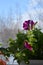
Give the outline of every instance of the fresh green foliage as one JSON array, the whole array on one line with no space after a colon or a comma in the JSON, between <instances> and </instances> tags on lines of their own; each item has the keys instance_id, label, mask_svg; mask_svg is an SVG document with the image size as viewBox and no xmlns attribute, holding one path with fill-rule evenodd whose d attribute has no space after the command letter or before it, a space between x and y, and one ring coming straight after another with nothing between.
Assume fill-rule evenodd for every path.
<instances>
[{"instance_id":1,"label":"fresh green foliage","mask_svg":"<svg viewBox=\"0 0 43 65\"><path fill-rule=\"evenodd\" d=\"M10 47L9 48L11 55L12 53L15 58L16 60L17 58L17 61L20 65L20 63L23 59L26 63L28 59L28 56L26 55L28 51L26 48L24 51L24 40L28 39L27 38L27 34L26 34L19 32L18 32L16 40L9 39ZM25 54L25 52L26 52L26 53ZM29 61L28 60L28 62L29 62Z\"/></svg>"},{"instance_id":2,"label":"fresh green foliage","mask_svg":"<svg viewBox=\"0 0 43 65\"><path fill-rule=\"evenodd\" d=\"M34 45L35 55L34 53L35 57L32 58L37 59L43 59L43 32L41 32L41 30L36 28L33 32L34 32L35 38L37 39L37 43L36 41Z\"/></svg>"},{"instance_id":3,"label":"fresh green foliage","mask_svg":"<svg viewBox=\"0 0 43 65\"><path fill-rule=\"evenodd\" d=\"M14 58L17 59L18 63L19 63L24 60L26 63L27 61L30 62L27 60L32 59L43 59L43 34L40 29L34 28L36 29L32 31L32 35L31 37L31 33L28 32L30 36L27 35L27 33L20 32L19 31L15 40L11 39L9 41L10 46L9 49L10 53L14 55L12 56L16 57ZM27 40L31 42L34 52L34 53L30 51L24 47L24 40ZM32 41L29 40L32 39ZM33 36L33 34L34 34L34 35Z\"/></svg>"}]
</instances>

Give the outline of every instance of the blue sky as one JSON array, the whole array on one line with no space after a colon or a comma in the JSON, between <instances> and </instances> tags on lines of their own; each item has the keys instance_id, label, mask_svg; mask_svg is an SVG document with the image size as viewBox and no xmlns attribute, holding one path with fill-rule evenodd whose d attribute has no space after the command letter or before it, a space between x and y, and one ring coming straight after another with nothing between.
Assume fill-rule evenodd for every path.
<instances>
[{"instance_id":1,"label":"blue sky","mask_svg":"<svg viewBox=\"0 0 43 65\"><path fill-rule=\"evenodd\" d=\"M29 1L26 0L0 0L0 14L2 14L3 15L8 13L11 7L11 9L12 9L14 13L18 10L17 9L21 10L23 13L25 11L27 2Z\"/></svg>"},{"instance_id":2,"label":"blue sky","mask_svg":"<svg viewBox=\"0 0 43 65\"><path fill-rule=\"evenodd\" d=\"M25 18L28 19L29 15L28 17L28 12L29 14L30 15L32 19L36 19L37 21L38 17L38 13L39 15L40 11L43 12L43 0L0 0L0 16L8 16L6 15L10 14L11 11L9 10L12 10L14 17L16 13L17 15L19 11L20 14L20 11L23 17L23 21ZM25 17L25 16L26 16L27 17Z\"/></svg>"}]
</instances>

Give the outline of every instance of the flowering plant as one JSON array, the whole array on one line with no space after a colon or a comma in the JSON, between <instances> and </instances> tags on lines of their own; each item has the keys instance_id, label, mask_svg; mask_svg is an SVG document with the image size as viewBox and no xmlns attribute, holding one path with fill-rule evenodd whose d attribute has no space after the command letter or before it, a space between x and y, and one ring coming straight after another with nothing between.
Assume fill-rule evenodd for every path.
<instances>
[{"instance_id":1,"label":"flowering plant","mask_svg":"<svg viewBox=\"0 0 43 65\"><path fill-rule=\"evenodd\" d=\"M0 48L1 52L2 51L6 58L7 58L7 55L9 57L11 53L14 57L14 60L18 60L16 61L20 64L23 60L26 64L29 64L29 60L34 59L40 59L38 60L43 59L43 32L41 32L41 30L35 27L35 26L37 22L36 23L32 20L28 20L23 23L23 28L24 30L20 32L19 30L16 36L16 39L15 40L10 38L9 41L9 47L7 48ZM2 65L6 65L1 63L5 63L4 62L0 60L0 64ZM1 45L1 44L0 43L0 45Z\"/></svg>"},{"instance_id":2,"label":"flowering plant","mask_svg":"<svg viewBox=\"0 0 43 65\"><path fill-rule=\"evenodd\" d=\"M43 33L39 29L35 28L35 26L37 22L35 23L31 20L26 21L23 23L23 27L25 31L20 32L19 30L15 40L14 40L10 38L9 40L9 46L8 49L10 53L13 54L15 60L15 58L20 65L21 61L24 61L26 64L29 64L29 61L30 59L37 59L38 58L39 59L40 58L40 55L43 55L42 52L43 51L43 44L41 42L43 37L40 36L43 36ZM41 37L41 40L39 39ZM39 48L41 48L39 49ZM41 53L39 54L39 53ZM41 43L41 44L40 43ZM43 56L42 56L43 57ZM38 58L39 57L39 58Z\"/></svg>"},{"instance_id":3,"label":"flowering plant","mask_svg":"<svg viewBox=\"0 0 43 65\"><path fill-rule=\"evenodd\" d=\"M33 44L32 44L36 39L34 38L34 35L32 30L33 30L33 28L36 23L33 22L32 20L28 20L28 21L26 21L23 23L23 28L24 28L24 30L27 30L26 34L25 33L18 32L18 34L17 34L17 39L15 40L10 39L10 47L9 47L10 51L12 51L12 53L14 55L15 59L17 59L17 60L20 65L20 63L21 61L24 60L26 64L27 63L28 64L29 63L29 57L28 57L29 54L31 56L32 54L34 54ZM11 49L11 48L13 48ZM13 49L13 50L12 50Z\"/></svg>"}]
</instances>

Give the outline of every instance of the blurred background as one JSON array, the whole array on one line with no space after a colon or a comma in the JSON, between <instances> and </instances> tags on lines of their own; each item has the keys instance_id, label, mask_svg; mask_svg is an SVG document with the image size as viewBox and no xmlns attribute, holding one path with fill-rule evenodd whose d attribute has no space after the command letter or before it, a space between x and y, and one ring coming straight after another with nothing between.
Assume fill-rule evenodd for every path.
<instances>
[{"instance_id":1,"label":"blurred background","mask_svg":"<svg viewBox=\"0 0 43 65\"><path fill-rule=\"evenodd\" d=\"M19 29L21 32L23 30L22 25L24 21L30 19L34 21L35 23L37 20L38 24L37 22L37 27L42 29L41 31L43 32L43 0L0 0L0 43L2 43L2 47L4 47L5 48L9 46L9 44L7 42L9 38L11 38L15 39L16 37L16 35Z\"/></svg>"}]
</instances>

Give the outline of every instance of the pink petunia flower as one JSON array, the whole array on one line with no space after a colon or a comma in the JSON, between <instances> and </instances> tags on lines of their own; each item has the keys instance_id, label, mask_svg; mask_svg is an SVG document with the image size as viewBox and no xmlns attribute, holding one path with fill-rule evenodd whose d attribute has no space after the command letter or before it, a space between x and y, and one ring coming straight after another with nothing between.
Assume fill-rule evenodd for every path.
<instances>
[{"instance_id":1,"label":"pink petunia flower","mask_svg":"<svg viewBox=\"0 0 43 65\"><path fill-rule=\"evenodd\" d=\"M32 51L33 49L31 45L26 41L25 40L24 45L28 50Z\"/></svg>"}]
</instances>

